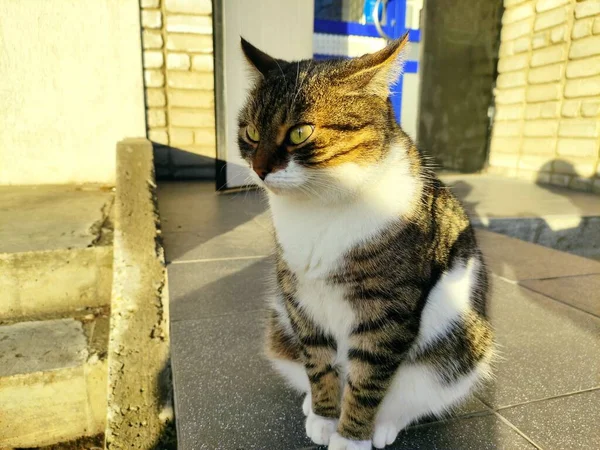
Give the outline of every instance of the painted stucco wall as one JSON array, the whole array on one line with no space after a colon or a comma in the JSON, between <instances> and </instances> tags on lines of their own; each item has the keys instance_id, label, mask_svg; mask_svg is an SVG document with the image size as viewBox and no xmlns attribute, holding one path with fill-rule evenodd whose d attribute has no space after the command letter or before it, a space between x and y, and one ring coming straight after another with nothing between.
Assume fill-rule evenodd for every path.
<instances>
[{"instance_id":1,"label":"painted stucco wall","mask_svg":"<svg viewBox=\"0 0 600 450\"><path fill-rule=\"evenodd\" d=\"M139 0L2 0L0 4L0 147L0 185L23 184L114 183L116 142L126 137L146 136L145 124Z\"/></svg>"}]
</instances>

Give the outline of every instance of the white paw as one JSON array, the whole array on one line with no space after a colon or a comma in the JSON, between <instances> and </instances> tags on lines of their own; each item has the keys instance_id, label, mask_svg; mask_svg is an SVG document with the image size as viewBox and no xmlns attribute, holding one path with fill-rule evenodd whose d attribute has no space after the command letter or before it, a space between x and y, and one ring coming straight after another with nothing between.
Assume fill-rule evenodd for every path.
<instances>
[{"instance_id":1,"label":"white paw","mask_svg":"<svg viewBox=\"0 0 600 450\"><path fill-rule=\"evenodd\" d=\"M307 393L305 397L302 405L302 409L305 416L307 417L312 410L312 403L311 394Z\"/></svg>"},{"instance_id":2,"label":"white paw","mask_svg":"<svg viewBox=\"0 0 600 450\"><path fill-rule=\"evenodd\" d=\"M306 420L306 435L316 444L321 445L325 445L329 444L330 438L335 431L337 427L338 420L336 419L327 418L317 415L310 411Z\"/></svg>"},{"instance_id":3,"label":"white paw","mask_svg":"<svg viewBox=\"0 0 600 450\"><path fill-rule=\"evenodd\" d=\"M328 450L371 450L372 446L370 440L366 441L361 441L351 440L343 437L337 433L334 433L331 437L328 448Z\"/></svg>"},{"instance_id":4,"label":"white paw","mask_svg":"<svg viewBox=\"0 0 600 450\"><path fill-rule=\"evenodd\" d=\"M383 449L387 445L391 445L395 440L398 434L398 428L392 423L381 423L375 425L375 429L373 437L373 446L378 449Z\"/></svg>"}]
</instances>

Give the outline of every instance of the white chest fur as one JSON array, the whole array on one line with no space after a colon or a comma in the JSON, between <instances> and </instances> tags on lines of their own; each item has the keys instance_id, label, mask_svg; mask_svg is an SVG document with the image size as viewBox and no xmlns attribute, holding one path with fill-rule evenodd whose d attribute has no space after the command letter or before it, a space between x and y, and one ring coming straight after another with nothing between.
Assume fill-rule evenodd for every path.
<instances>
[{"instance_id":1,"label":"white chest fur","mask_svg":"<svg viewBox=\"0 0 600 450\"><path fill-rule=\"evenodd\" d=\"M282 248L283 257L298 280L297 300L315 322L336 338L339 344L345 340L354 322L354 316L349 305L345 300L343 286L330 284L329 275L337 269L347 251L372 237L395 221L399 220L413 204L418 182L408 175L407 165L397 163L385 169L377 179L346 200L325 204L318 198L312 199L270 194L269 198L278 241Z\"/></svg>"}]
</instances>

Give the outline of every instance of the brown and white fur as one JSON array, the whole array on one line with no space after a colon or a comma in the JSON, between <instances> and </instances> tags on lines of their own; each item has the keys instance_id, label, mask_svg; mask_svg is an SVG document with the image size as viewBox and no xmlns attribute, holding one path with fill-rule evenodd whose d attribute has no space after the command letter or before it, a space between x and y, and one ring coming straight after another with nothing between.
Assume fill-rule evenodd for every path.
<instances>
[{"instance_id":1,"label":"brown and white fur","mask_svg":"<svg viewBox=\"0 0 600 450\"><path fill-rule=\"evenodd\" d=\"M400 68L404 37L377 53L353 60L288 62L274 59L242 40L243 51L260 76L240 116L240 151L254 170L256 181L267 190L276 236L276 293L271 297L265 349L276 370L295 388L306 394L303 406L307 436L316 444L327 445L330 450L383 448L395 441L398 432L423 416L443 414L465 400L489 373L494 340L485 313L488 275L471 226L459 202L424 165L422 155L395 122L388 92ZM312 135L299 145L290 143L289 132L297 125L310 124Z\"/></svg>"}]
</instances>

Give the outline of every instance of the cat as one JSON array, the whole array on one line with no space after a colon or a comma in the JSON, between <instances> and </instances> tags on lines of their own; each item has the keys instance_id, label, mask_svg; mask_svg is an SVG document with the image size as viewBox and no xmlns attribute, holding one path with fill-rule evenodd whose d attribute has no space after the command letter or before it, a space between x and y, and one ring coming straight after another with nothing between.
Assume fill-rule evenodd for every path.
<instances>
[{"instance_id":1,"label":"cat","mask_svg":"<svg viewBox=\"0 0 600 450\"><path fill-rule=\"evenodd\" d=\"M276 294L270 299L266 337L266 352L276 370L295 388L306 394L303 404L306 434L314 443L336 450L383 448L394 442L399 431L424 416L441 414L462 403L489 374L494 350L493 332L486 316L488 274L470 222L459 202L426 165L423 157L395 120L389 93L402 68L402 55L408 39L406 35L377 52L353 59L289 62L273 58L242 39L242 50L255 76L255 84L239 115L239 149L255 180L267 192L276 238Z\"/></svg>"}]
</instances>

